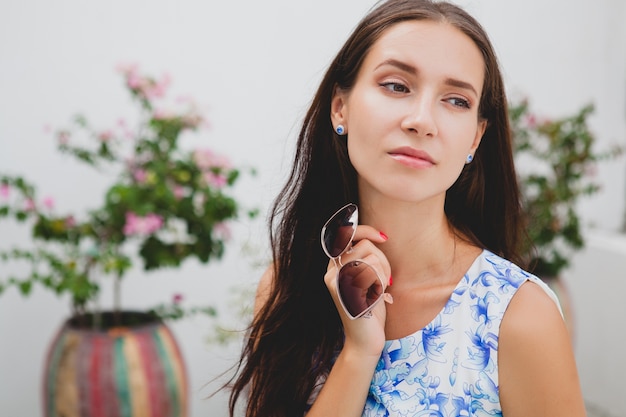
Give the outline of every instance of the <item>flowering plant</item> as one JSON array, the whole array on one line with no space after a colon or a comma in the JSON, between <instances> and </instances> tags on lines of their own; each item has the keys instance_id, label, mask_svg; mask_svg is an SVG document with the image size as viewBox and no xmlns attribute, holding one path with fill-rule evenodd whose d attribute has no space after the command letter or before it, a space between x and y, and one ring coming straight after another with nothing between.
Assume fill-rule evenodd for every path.
<instances>
[{"instance_id":1,"label":"flowering plant","mask_svg":"<svg viewBox=\"0 0 626 417\"><path fill-rule=\"evenodd\" d=\"M139 125L133 129L122 120L115 129L100 131L92 128L84 116L74 117L72 129L61 129L56 132L59 151L99 170L117 169L116 181L106 190L101 206L82 215L54 213L54 200L48 197L40 200L33 185L21 176L0 175L0 217L29 223L35 248L0 250L0 259L5 262L28 263L31 269L21 276L0 274L0 292L14 285L26 296L34 285L40 285L58 294L70 294L74 313L85 313L100 290L94 275L99 274L113 276L117 287L134 262L129 251L135 248L145 270L179 266L186 258L195 257L203 263L222 256L229 236L228 221L238 217L240 206L229 193L239 176L239 170L232 166L227 158L207 149L182 150L180 144L180 134L202 128L206 122L191 100L184 100L181 111L166 111L159 107L170 84L169 77L154 78L140 74L136 66L121 67L127 89L140 109ZM188 312L215 313L209 308L182 310L180 296L176 296L171 304L163 304L153 312L164 318L180 318ZM119 311L119 299L113 307Z\"/></svg>"},{"instance_id":2,"label":"flowering plant","mask_svg":"<svg viewBox=\"0 0 626 417\"><path fill-rule=\"evenodd\" d=\"M618 156L623 151L619 146L597 153L594 148L596 138L589 125L588 119L594 110L593 105L586 105L573 115L551 120L541 118L532 112L527 100L510 106L509 113L513 133L515 157L518 166L523 208L526 219L526 229L529 239L528 245L524 249L534 274L544 277L556 277L562 269L568 266L571 253L584 247L584 239L581 233L581 223L577 208L577 203L580 197L593 195L601 189L599 184L593 179L597 162Z\"/></svg>"}]
</instances>

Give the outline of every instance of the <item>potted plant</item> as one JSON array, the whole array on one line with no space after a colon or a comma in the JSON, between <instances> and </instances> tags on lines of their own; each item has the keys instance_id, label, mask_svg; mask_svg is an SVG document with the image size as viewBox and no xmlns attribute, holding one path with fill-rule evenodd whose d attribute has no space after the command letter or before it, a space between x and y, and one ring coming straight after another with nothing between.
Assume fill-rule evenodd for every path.
<instances>
[{"instance_id":1,"label":"potted plant","mask_svg":"<svg viewBox=\"0 0 626 417\"><path fill-rule=\"evenodd\" d=\"M95 130L84 116L75 116L72 128L55 131L59 151L107 175L113 170L113 182L106 190L101 204L85 213L56 213L52 198L40 198L34 186L22 176L0 173L0 217L24 223L31 230L33 246L28 248L0 248L0 260L7 264L29 265L24 274L0 272L0 293L14 286L26 297L36 284L70 299L72 312L50 347L44 378L45 416L72 415L77 409L88 410L94 415L132 415L132 407L141 407L149 415L186 416L186 372L175 339L163 321L197 313L215 315L215 310L209 306L183 308L180 295L147 311L125 311L119 303L120 286L126 273L140 260L145 271L180 266L183 261L193 257L203 263L222 257L229 236L228 222L238 217L243 209L231 194L240 173L225 157L207 149L183 149L179 140L182 134L201 129L206 121L190 99L178 104L179 109L167 111L162 108L170 81L169 77L154 78L140 74L136 65L121 68L126 88L139 108L137 127L121 120L113 130ZM110 276L114 283L116 294L112 311L97 311L97 299L100 289L96 276Z\"/></svg>"},{"instance_id":2,"label":"potted plant","mask_svg":"<svg viewBox=\"0 0 626 417\"><path fill-rule=\"evenodd\" d=\"M509 114L513 133L515 158L519 174L519 180L523 201L523 209L526 220L527 243L523 249L532 273L540 277L558 293L565 315L571 317L571 309L565 287L559 278L563 270L569 266L572 255L584 247L584 238L581 228L581 221L577 205L580 198L590 196L599 191L601 186L594 178L597 162L618 156L622 151L619 147L599 152L594 149L596 138L589 125L589 118L594 110L594 105L586 105L573 115L555 119L541 118L531 111L528 101L524 100L509 106Z\"/></svg>"}]
</instances>

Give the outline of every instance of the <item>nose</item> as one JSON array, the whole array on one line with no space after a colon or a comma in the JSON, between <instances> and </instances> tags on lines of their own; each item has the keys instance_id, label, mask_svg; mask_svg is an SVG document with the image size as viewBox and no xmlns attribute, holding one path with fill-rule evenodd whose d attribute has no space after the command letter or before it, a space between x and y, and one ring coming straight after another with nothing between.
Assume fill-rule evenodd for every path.
<instances>
[{"instance_id":1,"label":"nose","mask_svg":"<svg viewBox=\"0 0 626 417\"><path fill-rule=\"evenodd\" d=\"M402 120L402 129L415 133L419 136L424 137L436 137L438 133L437 124L434 115L435 100L430 97L425 91L423 94L418 94L408 107L406 115Z\"/></svg>"}]
</instances>

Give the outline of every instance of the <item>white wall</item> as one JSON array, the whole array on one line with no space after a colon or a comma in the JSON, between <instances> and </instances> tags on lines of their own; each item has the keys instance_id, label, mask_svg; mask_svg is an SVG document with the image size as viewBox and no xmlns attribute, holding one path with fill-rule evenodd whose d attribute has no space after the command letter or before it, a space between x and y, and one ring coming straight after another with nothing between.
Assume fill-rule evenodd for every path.
<instances>
[{"instance_id":1,"label":"white wall","mask_svg":"<svg viewBox=\"0 0 626 417\"><path fill-rule=\"evenodd\" d=\"M236 2L140 0L130 1L86 2L78 0L25 0L0 2L0 172L26 173L43 193L55 196L60 213L97 204L107 180L88 173L55 153L55 141L43 126L62 127L76 111L83 112L104 129L131 109L114 68L120 62L136 62L151 74L171 73L176 93L194 95L206 109L213 128L203 136L195 139L230 155L236 163L255 166L260 174L257 178L244 180L237 195L265 211L278 190L287 169L298 122L325 67L346 36L375 0L251 1ZM619 0L582 1L550 0L459 0L483 22L498 50L511 96L528 96L536 109L551 117L572 113L590 100L597 104L594 126L602 144L625 143L626 89L626 31L621 27L626 18L625 5ZM68 313L67 302L38 290L26 301L13 291L0 296L0 405L3 415L34 416L40 413L40 380L45 350L54 331ZM208 266L189 264L181 270L161 272L147 276L135 270L124 283L124 305L142 307L169 297L174 292L183 292L190 303L214 303L228 309L232 285L253 289L259 272L250 262L265 259L267 252L263 219L254 224L239 224L235 241L224 261ZM192 417L224 415L223 398L203 399L211 390L203 386L235 357L237 352L205 342L212 323L197 318L173 325L189 364L192 387ZM604 193L582 204L586 218L602 230L616 230L622 223L626 185L626 164L622 161L601 166L597 176L604 184ZM27 241L26 235L13 225L0 224L0 246ZM244 243L256 249L252 258L243 254ZM593 358L583 357L586 369L593 366ZM102 302L106 305L110 291L106 287ZM625 289L623 282L615 280L610 284Z\"/></svg>"},{"instance_id":2,"label":"white wall","mask_svg":"<svg viewBox=\"0 0 626 417\"><path fill-rule=\"evenodd\" d=\"M588 235L588 246L576 256L572 266L564 275L575 313L573 320L575 327L575 350L578 360L582 388L588 403L609 410L612 416L626 416L626 389L622 380L626 374L626 359L624 359L624 347L626 343L626 332L624 332L624 320L626 316L626 305L623 301L623 291L626 286L624 282L626 267L626 239L622 236L596 232Z\"/></svg>"}]
</instances>

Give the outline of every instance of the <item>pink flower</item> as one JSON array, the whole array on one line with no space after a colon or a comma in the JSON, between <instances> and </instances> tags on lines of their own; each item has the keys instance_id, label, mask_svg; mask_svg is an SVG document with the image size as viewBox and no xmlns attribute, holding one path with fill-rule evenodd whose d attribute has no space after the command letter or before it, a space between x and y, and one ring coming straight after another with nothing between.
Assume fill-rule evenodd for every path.
<instances>
[{"instance_id":1,"label":"pink flower","mask_svg":"<svg viewBox=\"0 0 626 417\"><path fill-rule=\"evenodd\" d=\"M117 71L126 74L137 71L138 65L135 63L119 63L116 67Z\"/></svg>"},{"instance_id":2,"label":"pink flower","mask_svg":"<svg viewBox=\"0 0 626 417\"><path fill-rule=\"evenodd\" d=\"M188 104L186 103L194 105L194 100L191 96L187 95L180 95L176 97L175 100L177 103Z\"/></svg>"},{"instance_id":3,"label":"pink flower","mask_svg":"<svg viewBox=\"0 0 626 417\"><path fill-rule=\"evenodd\" d=\"M171 83L171 76L166 73L158 80L148 77L142 76L137 65L135 64L123 64L118 66L118 70L125 76L127 86L138 95L147 100L151 100L165 96L167 90Z\"/></svg>"},{"instance_id":4,"label":"pink flower","mask_svg":"<svg viewBox=\"0 0 626 417\"><path fill-rule=\"evenodd\" d=\"M126 80L128 87L129 87L134 90L138 90L142 87L143 81L143 79L137 74L133 73L129 73Z\"/></svg>"},{"instance_id":5,"label":"pink flower","mask_svg":"<svg viewBox=\"0 0 626 417\"><path fill-rule=\"evenodd\" d=\"M53 197L47 196L49 197L44 198L42 202L45 208L46 207L48 209L53 209L55 205L55 201Z\"/></svg>"},{"instance_id":6,"label":"pink flower","mask_svg":"<svg viewBox=\"0 0 626 417\"><path fill-rule=\"evenodd\" d=\"M533 114L527 114L526 117L526 123L528 127L533 128L537 126L537 119L535 115Z\"/></svg>"},{"instance_id":7,"label":"pink flower","mask_svg":"<svg viewBox=\"0 0 626 417\"><path fill-rule=\"evenodd\" d=\"M140 95L147 96L146 91L150 84L150 80L142 76L139 72L138 66L134 64L120 67L120 71L125 75L126 81L127 86L134 91Z\"/></svg>"},{"instance_id":8,"label":"pink flower","mask_svg":"<svg viewBox=\"0 0 626 417\"><path fill-rule=\"evenodd\" d=\"M57 133L57 138L59 145L66 145L69 141L70 134L66 131L61 131Z\"/></svg>"},{"instance_id":9,"label":"pink flower","mask_svg":"<svg viewBox=\"0 0 626 417\"><path fill-rule=\"evenodd\" d=\"M36 207L36 206L33 200L29 198L29 199L26 200L24 204L24 210L29 212L31 211L35 211Z\"/></svg>"},{"instance_id":10,"label":"pink flower","mask_svg":"<svg viewBox=\"0 0 626 417\"><path fill-rule=\"evenodd\" d=\"M180 304L183 300L184 298L182 294L178 293L177 293L175 294L174 294L172 299L174 304Z\"/></svg>"},{"instance_id":11,"label":"pink flower","mask_svg":"<svg viewBox=\"0 0 626 417\"><path fill-rule=\"evenodd\" d=\"M217 168L230 169L231 164L228 158L222 155L219 155L208 149L196 149L193 154L193 158L195 162L201 170L209 170L213 168Z\"/></svg>"},{"instance_id":12,"label":"pink flower","mask_svg":"<svg viewBox=\"0 0 626 417\"><path fill-rule=\"evenodd\" d=\"M172 190L173 194L176 199L180 199L184 197L186 193L185 190L185 188L179 185L175 185Z\"/></svg>"},{"instance_id":13,"label":"pink flower","mask_svg":"<svg viewBox=\"0 0 626 417\"><path fill-rule=\"evenodd\" d=\"M194 151L193 156L194 161L200 170L204 171L203 175L205 182L209 185L217 188L221 188L227 185L227 176L221 171L228 170L232 167L229 159L222 155L219 155L208 149L198 149Z\"/></svg>"},{"instance_id":14,"label":"pink flower","mask_svg":"<svg viewBox=\"0 0 626 417\"><path fill-rule=\"evenodd\" d=\"M5 199L9 197L10 193L10 186L7 184L0 184L0 197L5 198Z\"/></svg>"},{"instance_id":15,"label":"pink flower","mask_svg":"<svg viewBox=\"0 0 626 417\"><path fill-rule=\"evenodd\" d=\"M68 228L72 228L76 226L76 222L74 217L70 215L65 218L65 226Z\"/></svg>"},{"instance_id":16,"label":"pink flower","mask_svg":"<svg viewBox=\"0 0 626 417\"><path fill-rule=\"evenodd\" d=\"M588 176L593 177L597 176L598 172L598 170L597 165L593 164L586 167L585 166L584 173L584 174Z\"/></svg>"},{"instance_id":17,"label":"pink flower","mask_svg":"<svg viewBox=\"0 0 626 417\"><path fill-rule=\"evenodd\" d=\"M173 119L175 116L173 112L172 111L160 108L156 108L153 114L154 119L159 120L166 120Z\"/></svg>"},{"instance_id":18,"label":"pink flower","mask_svg":"<svg viewBox=\"0 0 626 417\"><path fill-rule=\"evenodd\" d=\"M199 127L204 125L204 120L200 115L196 114L191 114L184 116L182 119L184 126L188 128L195 129Z\"/></svg>"},{"instance_id":19,"label":"pink flower","mask_svg":"<svg viewBox=\"0 0 626 417\"><path fill-rule=\"evenodd\" d=\"M121 73L123 73L126 79L127 86L133 89L137 89L141 87L143 80L139 73L138 64L125 64L123 65L119 65L118 68Z\"/></svg>"},{"instance_id":20,"label":"pink flower","mask_svg":"<svg viewBox=\"0 0 626 417\"><path fill-rule=\"evenodd\" d=\"M132 173L133 177L135 181L141 184L145 182L147 178L147 174L145 170L141 169L135 169Z\"/></svg>"},{"instance_id":21,"label":"pink flower","mask_svg":"<svg viewBox=\"0 0 626 417\"><path fill-rule=\"evenodd\" d=\"M153 213L143 216L139 216L129 211L126 215L126 222L123 229L123 233L127 236L140 235L146 236L158 231L163 225L163 221L162 217Z\"/></svg>"},{"instance_id":22,"label":"pink flower","mask_svg":"<svg viewBox=\"0 0 626 417\"><path fill-rule=\"evenodd\" d=\"M113 133L109 130L107 130L102 132L98 135L98 139L103 142L107 142L108 141L113 137Z\"/></svg>"},{"instance_id":23,"label":"pink flower","mask_svg":"<svg viewBox=\"0 0 626 417\"><path fill-rule=\"evenodd\" d=\"M151 82L144 90L146 96L150 98L159 98L164 96L171 83L171 76L167 73L162 76L160 80Z\"/></svg>"},{"instance_id":24,"label":"pink flower","mask_svg":"<svg viewBox=\"0 0 626 417\"><path fill-rule=\"evenodd\" d=\"M212 186L216 188L222 188L227 185L227 180L226 176L220 173L219 174L212 171L207 171L209 172L204 173L204 179L208 185Z\"/></svg>"},{"instance_id":25,"label":"pink flower","mask_svg":"<svg viewBox=\"0 0 626 417\"><path fill-rule=\"evenodd\" d=\"M225 223L223 222L219 222L221 223L216 223L213 228L213 232L215 236L219 239L224 240L230 240L232 237L232 233L229 226Z\"/></svg>"}]
</instances>

